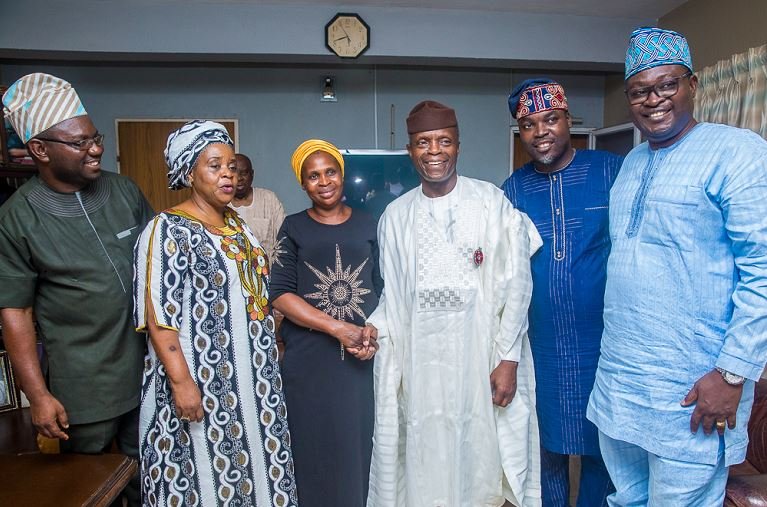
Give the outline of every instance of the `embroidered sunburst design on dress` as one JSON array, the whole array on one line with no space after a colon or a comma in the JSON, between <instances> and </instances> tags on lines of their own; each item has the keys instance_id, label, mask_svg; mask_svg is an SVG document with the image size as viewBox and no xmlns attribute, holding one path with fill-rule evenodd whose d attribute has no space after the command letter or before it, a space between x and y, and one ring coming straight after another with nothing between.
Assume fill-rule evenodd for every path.
<instances>
[{"instance_id":1,"label":"embroidered sunburst design on dress","mask_svg":"<svg viewBox=\"0 0 767 507\"><path fill-rule=\"evenodd\" d=\"M345 270L343 268L339 247L336 243L335 272L326 266L327 275L307 262L303 262L318 278L320 283L313 284L319 291L310 294L306 294L304 298L319 300L318 307L337 320L346 320L347 316L352 318L354 313L366 320L366 316L359 305L364 302L361 296L369 294L371 290L360 286L363 282L357 278L367 262L367 257L352 273L350 264Z\"/></svg>"},{"instance_id":2,"label":"embroidered sunburst design on dress","mask_svg":"<svg viewBox=\"0 0 767 507\"><path fill-rule=\"evenodd\" d=\"M272 258L272 264L277 263L280 267L284 267L281 261L281 255L288 253L284 246L284 242L285 242L288 236L283 236L275 243Z\"/></svg>"}]
</instances>

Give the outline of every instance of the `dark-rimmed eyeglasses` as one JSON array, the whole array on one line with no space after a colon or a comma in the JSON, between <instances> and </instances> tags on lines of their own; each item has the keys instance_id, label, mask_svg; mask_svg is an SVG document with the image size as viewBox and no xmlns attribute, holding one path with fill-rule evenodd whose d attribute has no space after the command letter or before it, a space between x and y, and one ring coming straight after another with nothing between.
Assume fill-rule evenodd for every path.
<instances>
[{"instance_id":1,"label":"dark-rimmed eyeglasses","mask_svg":"<svg viewBox=\"0 0 767 507\"><path fill-rule=\"evenodd\" d=\"M624 90L630 105L637 105L645 102L653 91L659 98L668 98L673 96L679 91L679 80L691 76L693 72L687 72L679 76L666 78L661 81L651 86L633 88Z\"/></svg>"},{"instance_id":2,"label":"dark-rimmed eyeglasses","mask_svg":"<svg viewBox=\"0 0 767 507\"><path fill-rule=\"evenodd\" d=\"M54 139L38 137L34 138L44 141L53 142L67 145L81 151L88 151L93 145L102 146L104 141L104 134L99 133L92 137L76 141L66 141Z\"/></svg>"}]
</instances>

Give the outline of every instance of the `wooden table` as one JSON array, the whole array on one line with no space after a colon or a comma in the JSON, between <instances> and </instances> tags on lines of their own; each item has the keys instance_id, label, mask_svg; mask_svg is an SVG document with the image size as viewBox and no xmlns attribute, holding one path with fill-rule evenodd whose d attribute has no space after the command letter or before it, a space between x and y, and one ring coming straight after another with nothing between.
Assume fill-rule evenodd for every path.
<instances>
[{"instance_id":1,"label":"wooden table","mask_svg":"<svg viewBox=\"0 0 767 507\"><path fill-rule=\"evenodd\" d=\"M25 454L16 456L0 455L0 475L2 482L0 489L0 505L19 507L105 507L110 505L124 488L137 470L137 462L126 456L115 454L92 455L70 454Z\"/></svg>"},{"instance_id":2,"label":"wooden table","mask_svg":"<svg viewBox=\"0 0 767 507\"><path fill-rule=\"evenodd\" d=\"M107 507L116 498L137 471L137 464L135 460L119 454L86 455L78 454L41 454L37 452L28 408L0 414L0 506L19 507Z\"/></svg>"},{"instance_id":3,"label":"wooden table","mask_svg":"<svg viewBox=\"0 0 767 507\"><path fill-rule=\"evenodd\" d=\"M34 453L39 452L36 439L37 434L32 424L30 410L29 408L12 410L8 412L0 413L0 454L11 454Z\"/></svg>"}]
</instances>

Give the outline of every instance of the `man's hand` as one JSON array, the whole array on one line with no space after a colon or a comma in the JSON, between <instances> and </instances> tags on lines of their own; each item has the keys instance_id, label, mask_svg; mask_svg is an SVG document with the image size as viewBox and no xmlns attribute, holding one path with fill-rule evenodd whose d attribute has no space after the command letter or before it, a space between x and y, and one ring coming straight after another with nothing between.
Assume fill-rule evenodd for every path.
<instances>
[{"instance_id":1,"label":"man's hand","mask_svg":"<svg viewBox=\"0 0 767 507\"><path fill-rule=\"evenodd\" d=\"M516 393L517 385L517 373L518 363L514 361L502 361L493 371L490 376L493 403L501 407L506 407L513 399Z\"/></svg>"},{"instance_id":2,"label":"man's hand","mask_svg":"<svg viewBox=\"0 0 767 507\"><path fill-rule=\"evenodd\" d=\"M30 399L30 408L33 425L38 432L45 437L53 439L57 439L68 440L68 435L64 432L69 426L67 414L62 404L48 392L34 399Z\"/></svg>"},{"instance_id":3,"label":"man's hand","mask_svg":"<svg viewBox=\"0 0 767 507\"><path fill-rule=\"evenodd\" d=\"M198 422L202 420L204 415L202 407L202 400L199 388L193 379L190 377L183 382L176 384L171 381L173 400L176 410L176 414L181 420L188 421Z\"/></svg>"},{"instance_id":4,"label":"man's hand","mask_svg":"<svg viewBox=\"0 0 767 507\"><path fill-rule=\"evenodd\" d=\"M701 424L706 435L710 435L715 427L721 436L725 430L724 422L731 429L736 428L736 413L742 394L743 385L734 386L727 383L717 370L713 370L702 377L697 381L681 403L682 406L696 405L690 420L690 428L692 433L696 433Z\"/></svg>"},{"instance_id":5,"label":"man's hand","mask_svg":"<svg viewBox=\"0 0 767 507\"><path fill-rule=\"evenodd\" d=\"M42 373L38 356L32 306L23 308L0 308L0 320L2 324L4 345L9 354L16 377L21 388L29 399L32 422L37 431L45 437L50 438L68 439L68 435L64 432L69 426L67 414L63 406L49 391Z\"/></svg>"}]
</instances>

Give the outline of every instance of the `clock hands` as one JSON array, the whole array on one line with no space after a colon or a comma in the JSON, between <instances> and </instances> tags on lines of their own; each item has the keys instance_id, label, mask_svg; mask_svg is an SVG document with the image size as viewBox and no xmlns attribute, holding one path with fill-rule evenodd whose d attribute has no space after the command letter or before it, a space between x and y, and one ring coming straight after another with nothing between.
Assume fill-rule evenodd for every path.
<instances>
[{"instance_id":1,"label":"clock hands","mask_svg":"<svg viewBox=\"0 0 767 507\"><path fill-rule=\"evenodd\" d=\"M344 37L341 37L336 39L335 38L333 42L337 42L345 39L347 41L347 45L350 45L351 41L351 39L349 35L343 27L343 26L338 27L344 32Z\"/></svg>"}]
</instances>

